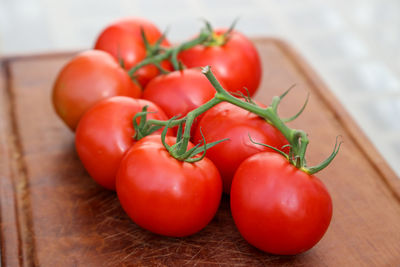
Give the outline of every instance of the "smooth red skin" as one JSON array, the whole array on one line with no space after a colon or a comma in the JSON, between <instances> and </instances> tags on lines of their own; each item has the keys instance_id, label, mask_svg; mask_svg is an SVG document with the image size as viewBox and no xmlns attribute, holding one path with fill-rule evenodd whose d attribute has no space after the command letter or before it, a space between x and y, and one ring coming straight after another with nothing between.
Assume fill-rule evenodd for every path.
<instances>
[{"instance_id":1,"label":"smooth red skin","mask_svg":"<svg viewBox=\"0 0 400 267\"><path fill-rule=\"evenodd\" d=\"M165 75L160 75L149 82L144 91L142 97L155 103L163 109L169 118L178 115L184 116L189 112L205 103L214 97L216 92L214 88L205 76L202 74L200 69L186 69L182 71L175 71ZM192 132L193 134L197 124L197 122L201 119L201 115L197 117L192 125ZM177 131L177 127L175 127L173 131Z\"/></svg>"},{"instance_id":2,"label":"smooth red skin","mask_svg":"<svg viewBox=\"0 0 400 267\"><path fill-rule=\"evenodd\" d=\"M285 137L274 127L258 116L243 109L226 102L223 102L208 110L203 116L198 124L192 142L197 143L202 140L200 129L205 137L207 143L229 138L229 140L223 142L207 150L207 157L212 160L220 172L223 183L224 192L229 194L233 177L236 170L243 161L250 156L262 151L273 151L272 149L259 145L253 144L249 138L249 134L254 141L272 146L280 149L288 143ZM287 151L287 149L282 150Z\"/></svg>"},{"instance_id":3,"label":"smooth red skin","mask_svg":"<svg viewBox=\"0 0 400 267\"><path fill-rule=\"evenodd\" d=\"M136 143L126 154L121 163L117 178L117 194L123 208L134 222L140 226L150 231L161 235L179 237L191 235L199 231L207 225L214 216L218 208L222 192L222 185L218 171L211 161L206 158L196 163L188 163L177 160L170 156L160 141L160 136L155 135L145 137ZM174 142L172 136L166 140L171 146Z\"/></svg>"},{"instance_id":4,"label":"smooth red skin","mask_svg":"<svg viewBox=\"0 0 400 267\"><path fill-rule=\"evenodd\" d=\"M190 111L200 106L213 98L216 92L212 85L199 69L186 69L182 71L175 71L168 74L159 76L154 79L148 84L143 93L142 98L152 101L161 107L169 117L177 115L185 116Z\"/></svg>"},{"instance_id":5,"label":"smooth red skin","mask_svg":"<svg viewBox=\"0 0 400 267\"><path fill-rule=\"evenodd\" d=\"M115 190L115 185L116 175L122 158L125 153L136 141L133 137L135 133L132 122L132 120L136 113L141 112L144 106L148 104L148 111L157 113L149 113L147 118L151 119L166 120L167 118L164 112L157 106L149 101L140 99L135 99L127 97L112 97L98 103L89 110L82 118L78 125L75 137L75 144L78 155L85 168L93 179L99 184L108 189Z\"/></svg>"},{"instance_id":6,"label":"smooth red skin","mask_svg":"<svg viewBox=\"0 0 400 267\"><path fill-rule=\"evenodd\" d=\"M60 72L53 87L53 92L52 96L53 104L57 113L70 129L74 131L80 119L85 112L96 103L106 98L114 96L126 96L134 98L140 97L141 93L140 87L133 83L128 75L118 64L113 57L103 51L93 50L89 50L79 54L66 64Z\"/></svg>"},{"instance_id":7,"label":"smooth red skin","mask_svg":"<svg viewBox=\"0 0 400 267\"><path fill-rule=\"evenodd\" d=\"M232 215L239 232L249 243L266 252L274 254L287 255L294 255L309 250L322 238L330 223L332 215L332 201L330 195L324 185L317 177L309 175L290 164L285 158L278 154L269 152L263 152L250 157L241 164L237 171L233 180L230 198Z\"/></svg>"},{"instance_id":8,"label":"smooth red skin","mask_svg":"<svg viewBox=\"0 0 400 267\"><path fill-rule=\"evenodd\" d=\"M178 57L183 63L186 66L190 68L195 67L203 67L210 64L212 71L219 80L224 83L225 87L228 91L235 92L240 91L247 95L247 91L243 88L246 87L252 96L258 88L261 81L262 69L260 57L253 43L238 31L231 32L229 40L222 46L210 46L198 45L190 49L181 52ZM226 31L226 29L220 29L215 31L216 35L220 35Z\"/></svg>"},{"instance_id":9,"label":"smooth red skin","mask_svg":"<svg viewBox=\"0 0 400 267\"><path fill-rule=\"evenodd\" d=\"M155 44L156 42L162 35L158 28L151 22L142 18L131 17L127 18L121 19L107 26L99 36L95 44L94 48L108 52L116 59L122 58L124 60L125 68L128 70L146 57L146 49L141 34L141 27L142 27L150 44ZM159 74L158 69L153 65L147 65L138 70L135 74L140 84L144 86L153 78ZM169 70L173 69L171 64L167 61L163 61L162 66ZM170 47L170 44L165 38L161 45L165 47Z\"/></svg>"}]
</instances>

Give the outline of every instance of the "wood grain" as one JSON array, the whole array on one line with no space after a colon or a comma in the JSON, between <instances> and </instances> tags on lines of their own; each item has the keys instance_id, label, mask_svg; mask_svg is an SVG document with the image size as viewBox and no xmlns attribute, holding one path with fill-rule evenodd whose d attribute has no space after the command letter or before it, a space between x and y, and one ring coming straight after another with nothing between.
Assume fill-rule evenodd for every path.
<instances>
[{"instance_id":1,"label":"wood grain","mask_svg":"<svg viewBox=\"0 0 400 267\"><path fill-rule=\"evenodd\" d=\"M1 61L0 84L0 176L1 266L172 266L262 266L269 265L292 266L394 266L400 264L400 181L334 96L298 54L285 43L274 39L257 39L256 43L262 58L264 69L262 85L255 98L268 105L272 95L278 95L293 84L297 85L284 101L280 109L282 116L290 116L300 108L308 92L312 95L307 109L291 126L303 129L308 132L311 140L308 155L309 163L318 163L332 151L336 135L340 134L345 142L340 153L330 167L318 174L331 192L334 206L333 220L325 236L312 250L297 256L274 256L259 251L246 243L237 232L230 214L228 197L224 196L219 211L211 223L198 234L185 238L166 238L152 234L136 226L123 212L114 193L103 189L92 181L77 158L72 134L55 115L50 100L51 86L59 69L73 54L67 53L6 58Z\"/></svg>"}]
</instances>

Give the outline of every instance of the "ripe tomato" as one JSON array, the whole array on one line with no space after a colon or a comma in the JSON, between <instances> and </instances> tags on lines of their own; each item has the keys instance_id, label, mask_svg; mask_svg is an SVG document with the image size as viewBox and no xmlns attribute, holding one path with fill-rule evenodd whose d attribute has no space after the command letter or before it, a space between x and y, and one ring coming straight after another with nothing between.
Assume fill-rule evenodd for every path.
<instances>
[{"instance_id":1,"label":"ripe tomato","mask_svg":"<svg viewBox=\"0 0 400 267\"><path fill-rule=\"evenodd\" d=\"M134 222L140 226L155 233L168 236L180 237L194 234L206 226L215 214L218 208L222 191L222 185L218 171L211 161L206 158L200 161L193 163L182 162L172 157L164 147L160 136L152 135L140 140L127 152L122 161L117 175L116 190L120 201L123 208ZM167 137L166 141L171 145L175 142L172 137Z\"/></svg>"},{"instance_id":2,"label":"ripe tomato","mask_svg":"<svg viewBox=\"0 0 400 267\"><path fill-rule=\"evenodd\" d=\"M254 144L249 140L249 134L254 141L270 145L279 149L288 143L285 137L274 127L258 116L250 112L226 102L223 102L205 112L198 124L193 138L193 142L198 144L202 139L200 127L208 143L227 138L229 139L209 149L206 154L208 158L212 160L220 172L223 182L224 192L229 194L231 184L234 174L240 163L250 156L262 151L273 151L272 149L262 146Z\"/></svg>"},{"instance_id":3,"label":"ripe tomato","mask_svg":"<svg viewBox=\"0 0 400 267\"><path fill-rule=\"evenodd\" d=\"M149 119L155 119L166 120L167 118L163 111L154 104L146 100L129 98L130 97L113 97L103 100L92 107L82 118L77 128L75 140L77 152L82 163L92 178L99 184L108 189L115 190L115 184L116 174L121 160L125 152L136 142L133 137L135 133L133 126L132 120L136 113L140 112L145 105L148 105L148 111L157 113L150 113L147 115Z\"/></svg>"},{"instance_id":4,"label":"ripe tomato","mask_svg":"<svg viewBox=\"0 0 400 267\"><path fill-rule=\"evenodd\" d=\"M147 86L144 91L142 98L152 101L161 107L166 113L170 117L180 114L181 116L185 116L190 111L198 107L214 97L216 91L206 77L201 73L200 69L187 69L180 71L175 71L165 75L161 75L152 80Z\"/></svg>"},{"instance_id":5,"label":"ripe tomato","mask_svg":"<svg viewBox=\"0 0 400 267\"><path fill-rule=\"evenodd\" d=\"M190 49L181 52L178 57L188 68L210 65L217 79L223 83L228 91L235 92L240 91L247 95L246 90L242 87L246 87L250 94L253 95L260 84L262 72L261 62L257 51L252 42L243 35L236 31L232 31L229 35L227 42L221 46L216 45L210 46L198 45ZM219 29L214 32L215 39L220 37L227 31L224 29Z\"/></svg>"},{"instance_id":6,"label":"ripe tomato","mask_svg":"<svg viewBox=\"0 0 400 267\"><path fill-rule=\"evenodd\" d=\"M141 93L141 89L133 83L128 75L118 64L113 57L103 51L89 50L79 54L66 64L60 72L54 85L52 98L55 109L57 113L66 124L74 131L81 117L89 108L102 99L114 96L119 96L140 97Z\"/></svg>"},{"instance_id":7,"label":"ripe tomato","mask_svg":"<svg viewBox=\"0 0 400 267\"><path fill-rule=\"evenodd\" d=\"M233 179L230 199L232 215L239 232L249 243L262 250L269 253L287 255L301 253L311 248L322 238L330 223L332 215L332 203L330 195L321 181L316 177L303 172L292 165L282 156L276 153L264 152L252 156L243 162L238 169Z\"/></svg>"},{"instance_id":8,"label":"ripe tomato","mask_svg":"<svg viewBox=\"0 0 400 267\"><path fill-rule=\"evenodd\" d=\"M142 28L148 41L151 45L155 44L162 35L157 27L151 22L142 18L129 17L127 18L121 19L111 24L102 31L95 44L94 48L105 51L111 54L114 58L123 60L126 68L128 70L147 56L146 52L146 48L141 35L141 28ZM135 74L140 84L144 86L153 78L159 74L158 69L152 65L148 65L138 70ZM172 66L169 62L165 61L161 64L165 68L171 70ZM165 38L162 43L162 46L170 46L170 44Z\"/></svg>"}]
</instances>

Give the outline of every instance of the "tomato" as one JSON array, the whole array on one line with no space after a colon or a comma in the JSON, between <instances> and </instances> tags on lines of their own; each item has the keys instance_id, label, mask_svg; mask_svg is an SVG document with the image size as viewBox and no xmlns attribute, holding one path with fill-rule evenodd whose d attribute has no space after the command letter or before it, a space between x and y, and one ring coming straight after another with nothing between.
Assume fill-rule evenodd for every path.
<instances>
[{"instance_id":1,"label":"tomato","mask_svg":"<svg viewBox=\"0 0 400 267\"><path fill-rule=\"evenodd\" d=\"M247 96L246 87L251 96L255 93L261 81L262 70L260 58L258 53L252 42L243 35L236 31L232 31L229 35L227 42L221 46L215 45L210 46L198 45L190 49L181 52L178 57L188 68L210 65L213 72L219 81L223 82L226 87L225 89L232 92L242 91ZM214 32L215 39L221 38L226 29L219 29Z\"/></svg>"},{"instance_id":2,"label":"tomato","mask_svg":"<svg viewBox=\"0 0 400 267\"><path fill-rule=\"evenodd\" d=\"M75 129L81 117L89 108L102 99L114 96L119 96L140 97L141 93L141 89L133 83L128 75L109 54L101 51L90 50L81 53L76 56L63 67L58 76L53 87L53 92L52 96L53 104L57 113L64 122L68 125L71 130Z\"/></svg>"},{"instance_id":3,"label":"tomato","mask_svg":"<svg viewBox=\"0 0 400 267\"><path fill-rule=\"evenodd\" d=\"M269 253L287 255L301 253L311 248L322 238L330 223L332 215L332 200L327 190L321 181L316 177L303 172L292 165L282 156L276 153L263 152L252 156L243 162L238 169L234 177L231 190L231 209L233 218L240 233L249 243L262 250Z\"/></svg>"},{"instance_id":4,"label":"tomato","mask_svg":"<svg viewBox=\"0 0 400 267\"><path fill-rule=\"evenodd\" d=\"M113 97L103 100L92 107L82 118L77 128L75 139L77 153L86 170L95 181L107 189L115 190L115 184L116 174L121 160L125 152L136 142L133 137L135 133L133 126L132 120L136 113L140 112L144 106L148 105L148 111L157 113L149 113L147 118L152 119L166 120L167 118L163 111L154 104L148 101L140 99L136 99L120 96L122 97Z\"/></svg>"},{"instance_id":5,"label":"tomato","mask_svg":"<svg viewBox=\"0 0 400 267\"><path fill-rule=\"evenodd\" d=\"M96 42L94 48L108 52L117 59L122 59L127 70L131 68L136 64L146 58L146 48L141 33L141 28L142 28L149 43L153 45L162 35L157 27L151 22L142 18L128 17L115 22L106 27L98 37ZM159 74L158 69L152 65L148 65L138 70L135 74L140 84L144 86L153 78ZM171 70L172 66L168 61L164 61L161 65L165 68ZM161 44L165 47L170 46L170 44L165 38Z\"/></svg>"},{"instance_id":6,"label":"tomato","mask_svg":"<svg viewBox=\"0 0 400 267\"><path fill-rule=\"evenodd\" d=\"M223 102L205 112L198 124L193 139L194 144L200 142L202 139L200 128L208 143L227 138L229 139L209 149L206 154L208 158L212 160L220 172L223 182L224 192L229 194L231 184L235 171L243 160L252 155L262 151L273 151L272 149L252 143L249 138L249 134L253 140L257 142L267 144L276 148L280 149L288 143L284 136L274 127L258 116L250 112L226 102Z\"/></svg>"},{"instance_id":7,"label":"tomato","mask_svg":"<svg viewBox=\"0 0 400 267\"><path fill-rule=\"evenodd\" d=\"M218 208L222 192L222 185L218 171L211 161L206 158L200 161L193 163L182 162L172 157L162 144L160 136L154 135L143 138L128 150L121 163L117 176L116 189L118 197L123 208L134 222L145 229L158 234L169 236L180 237L194 234L206 226L214 216ZM166 141L171 145L175 142L172 137L167 137Z\"/></svg>"},{"instance_id":8,"label":"tomato","mask_svg":"<svg viewBox=\"0 0 400 267\"><path fill-rule=\"evenodd\" d=\"M148 84L143 93L142 98L152 101L161 107L166 113L170 117L177 115L185 116L190 111L198 107L213 98L216 92L212 85L205 76L201 73L200 69L187 69L180 71L175 71L168 74L159 76L154 79Z\"/></svg>"}]
</instances>

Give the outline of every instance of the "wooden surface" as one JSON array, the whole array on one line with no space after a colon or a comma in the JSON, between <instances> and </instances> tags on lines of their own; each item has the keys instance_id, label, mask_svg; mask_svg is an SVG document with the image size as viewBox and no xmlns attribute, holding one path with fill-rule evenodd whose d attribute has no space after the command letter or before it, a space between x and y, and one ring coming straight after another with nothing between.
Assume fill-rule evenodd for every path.
<instances>
[{"instance_id":1,"label":"wooden surface","mask_svg":"<svg viewBox=\"0 0 400 267\"><path fill-rule=\"evenodd\" d=\"M283 257L266 254L247 244L238 233L230 215L228 198L224 197L219 210L212 222L198 234L185 238L168 238L155 235L141 229L129 220L122 210L114 193L103 189L92 181L79 162L74 146L74 136L55 115L50 102L51 86L59 69L70 58L72 54L59 54L6 58L1 61L0 84L0 176L1 260L2 266L127 266L131 265L192 266L256 266L271 265L296 266L400 266L400 181L351 119L345 110L298 55L284 43L273 39L258 39L256 43L262 58L264 68L263 83L255 98L268 105L271 97L281 93L293 84L298 84L281 106L282 116L292 115L300 108L308 92L311 96L308 107L300 118L291 124L308 132L311 140L308 155L309 163L318 163L332 151L336 135L340 134L345 142L338 156L327 169L318 174L331 193L334 207L332 222L324 238L311 250L300 255Z\"/></svg>"}]
</instances>

